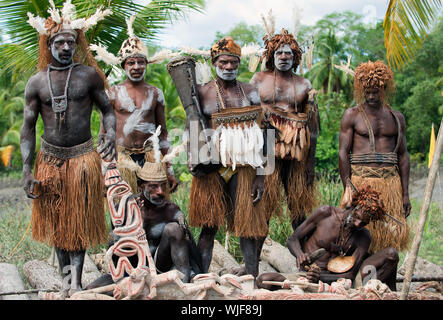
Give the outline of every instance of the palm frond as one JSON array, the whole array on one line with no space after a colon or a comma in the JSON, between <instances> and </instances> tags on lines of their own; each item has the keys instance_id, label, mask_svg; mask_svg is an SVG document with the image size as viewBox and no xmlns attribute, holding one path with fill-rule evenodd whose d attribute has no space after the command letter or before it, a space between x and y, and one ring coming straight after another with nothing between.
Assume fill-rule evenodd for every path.
<instances>
[{"instance_id":1,"label":"palm frond","mask_svg":"<svg viewBox=\"0 0 443 320\"><path fill-rule=\"evenodd\" d=\"M432 25L441 11L442 5L441 0L390 0L388 6L383 25L385 32L385 45L387 52L387 58L391 67L402 68L406 61L410 61L421 47L423 40L427 35Z\"/></svg>"},{"instance_id":2,"label":"palm frond","mask_svg":"<svg viewBox=\"0 0 443 320\"><path fill-rule=\"evenodd\" d=\"M137 17L133 27L136 35L145 40L156 39L159 31L174 20L185 17L188 12L193 10L202 11L204 6L204 0L155 0L146 5L142 5L132 0L71 0L76 8L77 18L90 16L101 6L109 8L113 13L88 30L86 37L90 43L100 43L106 46L109 52L116 54L119 50L122 43L127 37L126 29L127 27L125 19L136 13ZM12 65L21 70L35 70L38 57L38 33L26 22L28 19L27 12L43 17L48 17L47 11L49 4L47 0L18 1L12 0L0 0L0 25L4 34L8 35L8 42L19 46L11 47L1 54ZM54 0L55 6L60 9L66 0Z\"/></svg>"}]
</instances>

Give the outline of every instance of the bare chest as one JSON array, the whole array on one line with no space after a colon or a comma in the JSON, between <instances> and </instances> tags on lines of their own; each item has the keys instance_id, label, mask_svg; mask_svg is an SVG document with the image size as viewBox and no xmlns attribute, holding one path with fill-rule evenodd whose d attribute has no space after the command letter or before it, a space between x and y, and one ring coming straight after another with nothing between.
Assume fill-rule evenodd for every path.
<instances>
[{"instance_id":1,"label":"bare chest","mask_svg":"<svg viewBox=\"0 0 443 320\"><path fill-rule=\"evenodd\" d=\"M39 97L43 104L47 106L52 106L53 101L58 101L63 99L66 97L67 100L75 103L89 101L91 100L90 93L90 83L85 75L81 72L78 72L74 69L68 78L68 72L51 71L49 75L46 72L44 77L41 77L40 90Z\"/></svg>"},{"instance_id":2,"label":"bare chest","mask_svg":"<svg viewBox=\"0 0 443 320\"><path fill-rule=\"evenodd\" d=\"M215 87L209 90L203 95L200 96L202 104L202 111L207 120L210 121L211 117L214 113L220 112L220 110L230 108L236 108L243 107L251 105L250 98L238 87L231 88L228 90L223 90L221 89L217 91Z\"/></svg>"},{"instance_id":3,"label":"bare chest","mask_svg":"<svg viewBox=\"0 0 443 320\"><path fill-rule=\"evenodd\" d=\"M297 110L297 107L303 104L307 97L307 86L291 78L289 79L276 78L268 76L259 83L257 85L262 103L280 108L288 112Z\"/></svg>"},{"instance_id":4,"label":"bare chest","mask_svg":"<svg viewBox=\"0 0 443 320\"><path fill-rule=\"evenodd\" d=\"M369 138L372 132L375 139L392 138L396 138L398 131L397 125L396 121L393 116L390 112L384 112L377 115L367 115L367 121L360 113L357 117L355 128L355 132L360 136L367 138Z\"/></svg>"}]
</instances>

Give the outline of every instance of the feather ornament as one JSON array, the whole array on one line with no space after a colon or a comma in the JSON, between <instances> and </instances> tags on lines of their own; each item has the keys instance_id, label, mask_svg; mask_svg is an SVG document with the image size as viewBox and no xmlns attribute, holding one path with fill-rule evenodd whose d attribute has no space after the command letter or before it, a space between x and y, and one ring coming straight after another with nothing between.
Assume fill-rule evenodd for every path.
<instances>
[{"instance_id":1,"label":"feather ornament","mask_svg":"<svg viewBox=\"0 0 443 320\"><path fill-rule=\"evenodd\" d=\"M250 45L246 45L241 48L241 56L242 58L246 58L254 56L259 56L261 51L261 49L259 45L257 44L254 44Z\"/></svg>"},{"instance_id":2,"label":"feather ornament","mask_svg":"<svg viewBox=\"0 0 443 320\"><path fill-rule=\"evenodd\" d=\"M115 65L119 64L119 59L111 53L109 53L105 47L100 44L96 45L91 43L90 48L91 50L96 52L97 54L95 57L96 59L104 62L109 65Z\"/></svg>"},{"instance_id":3,"label":"feather ornament","mask_svg":"<svg viewBox=\"0 0 443 320\"><path fill-rule=\"evenodd\" d=\"M166 49L162 49L156 53L150 58L148 59L148 63L153 63L157 64L162 62L165 60L174 58L180 55L179 54L178 52L172 52L172 50Z\"/></svg>"},{"instance_id":4,"label":"feather ornament","mask_svg":"<svg viewBox=\"0 0 443 320\"><path fill-rule=\"evenodd\" d=\"M109 9L102 10L101 7L97 9L95 13L84 21L83 25L82 30L86 31L87 30L91 27L95 25L100 21L104 19L107 15L111 15L112 13L113 12Z\"/></svg>"},{"instance_id":5,"label":"feather ornament","mask_svg":"<svg viewBox=\"0 0 443 320\"><path fill-rule=\"evenodd\" d=\"M133 26L134 21L135 21L136 16L134 15L133 15L128 19L126 19L127 29L127 33L129 37L135 37Z\"/></svg>"},{"instance_id":6,"label":"feather ornament","mask_svg":"<svg viewBox=\"0 0 443 320\"><path fill-rule=\"evenodd\" d=\"M267 16L267 19L265 18L263 14L261 14L261 16L265 29L267 36L269 39L273 37L275 33L275 17L272 12L272 9L270 9Z\"/></svg>"},{"instance_id":7,"label":"feather ornament","mask_svg":"<svg viewBox=\"0 0 443 320\"><path fill-rule=\"evenodd\" d=\"M185 146L187 141L185 139L181 144L174 147L173 147L172 151L165 155L162 160L161 162L172 162L173 159L177 157L182 153L185 152Z\"/></svg>"},{"instance_id":8,"label":"feather ornament","mask_svg":"<svg viewBox=\"0 0 443 320\"><path fill-rule=\"evenodd\" d=\"M61 11L63 19L66 20L72 21L75 17L76 15L76 11L75 7L71 2L71 0L66 0Z\"/></svg>"},{"instance_id":9,"label":"feather ornament","mask_svg":"<svg viewBox=\"0 0 443 320\"><path fill-rule=\"evenodd\" d=\"M155 132L148 140L152 142L153 145L154 155L155 162L158 163L160 162L160 157L161 155L159 143L159 138L161 131L161 125L159 125L156 130Z\"/></svg>"},{"instance_id":10,"label":"feather ornament","mask_svg":"<svg viewBox=\"0 0 443 320\"><path fill-rule=\"evenodd\" d=\"M45 19L42 18L38 16L34 16L32 13L28 12L27 13L29 19L27 21L29 25L30 25L35 29L36 29L39 34L43 35L47 35L47 31L45 27Z\"/></svg>"},{"instance_id":11,"label":"feather ornament","mask_svg":"<svg viewBox=\"0 0 443 320\"><path fill-rule=\"evenodd\" d=\"M119 161L119 167L122 168L128 169L132 171L136 171L140 169L141 167L135 162L128 159L123 159Z\"/></svg>"},{"instance_id":12,"label":"feather ornament","mask_svg":"<svg viewBox=\"0 0 443 320\"><path fill-rule=\"evenodd\" d=\"M221 162L224 167L226 167L227 162L226 161L226 151L227 153L226 146L226 131L224 127L225 126L221 126L219 144L220 150L220 154Z\"/></svg>"},{"instance_id":13,"label":"feather ornament","mask_svg":"<svg viewBox=\"0 0 443 320\"><path fill-rule=\"evenodd\" d=\"M210 57L210 50L201 50L190 47L180 47L180 54L184 54L195 55L205 57Z\"/></svg>"},{"instance_id":14,"label":"feather ornament","mask_svg":"<svg viewBox=\"0 0 443 320\"><path fill-rule=\"evenodd\" d=\"M196 78L197 84L201 84L202 85L207 83L213 79L212 71L206 60L202 63L199 61L196 62L195 73L196 71Z\"/></svg>"},{"instance_id":15,"label":"feather ornament","mask_svg":"<svg viewBox=\"0 0 443 320\"><path fill-rule=\"evenodd\" d=\"M54 3L53 0L49 0L50 6L51 6L47 11L50 15L53 20L58 24L59 24L62 22L61 17L59 12L56 8Z\"/></svg>"}]
</instances>

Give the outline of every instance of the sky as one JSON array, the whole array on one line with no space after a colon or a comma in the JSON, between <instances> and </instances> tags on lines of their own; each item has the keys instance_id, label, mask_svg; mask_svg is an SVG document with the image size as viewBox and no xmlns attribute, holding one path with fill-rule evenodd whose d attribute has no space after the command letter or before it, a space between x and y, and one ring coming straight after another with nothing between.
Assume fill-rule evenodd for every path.
<instances>
[{"instance_id":1,"label":"sky","mask_svg":"<svg viewBox=\"0 0 443 320\"><path fill-rule=\"evenodd\" d=\"M261 14L266 16L271 8L276 18L276 26L275 30L279 30L283 27L291 31L294 25L294 11L298 10L301 14L301 25L312 25L328 13L341 12L348 10L363 15L368 23L378 20L383 19L389 0L318 0L206 0L206 5L203 13L193 12L189 13L186 19L181 19L165 29L159 37L159 44L163 47L174 48L185 46L209 48L214 40L217 31L225 33L239 22L245 22L249 25L262 24Z\"/></svg>"}]
</instances>

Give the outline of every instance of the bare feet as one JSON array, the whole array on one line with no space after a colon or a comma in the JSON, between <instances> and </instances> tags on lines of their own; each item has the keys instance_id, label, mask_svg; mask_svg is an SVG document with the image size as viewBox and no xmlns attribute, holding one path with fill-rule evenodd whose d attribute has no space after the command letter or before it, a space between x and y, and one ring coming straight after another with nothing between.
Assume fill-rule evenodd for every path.
<instances>
[{"instance_id":1,"label":"bare feet","mask_svg":"<svg viewBox=\"0 0 443 320\"><path fill-rule=\"evenodd\" d=\"M233 268L232 270L232 274L238 276L242 276L247 274L246 272L246 268L244 264L243 266L242 266L238 268Z\"/></svg>"}]
</instances>

